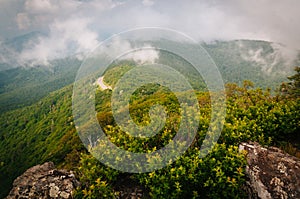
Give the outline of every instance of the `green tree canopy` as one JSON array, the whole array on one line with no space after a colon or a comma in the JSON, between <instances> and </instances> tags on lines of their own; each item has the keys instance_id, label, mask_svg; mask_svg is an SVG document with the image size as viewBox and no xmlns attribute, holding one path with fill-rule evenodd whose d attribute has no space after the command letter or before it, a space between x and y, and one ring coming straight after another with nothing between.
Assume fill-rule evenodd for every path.
<instances>
[{"instance_id":1,"label":"green tree canopy","mask_svg":"<svg viewBox=\"0 0 300 199\"><path fill-rule=\"evenodd\" d=\"M299 97L300 95L300 67L298 66L294 68L295 72L297 73L292 76L288 77L288 78L291 82L290 81L289 86L290 94L296 97Z\"/></svg>"}]
</instances>

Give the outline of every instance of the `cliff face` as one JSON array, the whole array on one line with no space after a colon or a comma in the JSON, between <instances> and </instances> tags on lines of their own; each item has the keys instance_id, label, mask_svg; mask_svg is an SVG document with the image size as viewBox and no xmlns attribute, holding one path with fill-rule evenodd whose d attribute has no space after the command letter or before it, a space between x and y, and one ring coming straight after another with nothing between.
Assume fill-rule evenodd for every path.
<instances>
[{"instance_id":1,"label":"cliff face","mask_svg":"<svg viewBox=\"0 0 300 199\"><path fill-rule=\"evenodd\" d=\"M242 143L240 146L240 150L246 150L248 154L247 155L247 159L248 165L246 169L247 174L249 178L246 188L249 194L249 198L276 199L300 198L300 160L290 155L285 153L279 149L274 147L266 148L262 147L256 143Z\"/></svg>"},{"instance_id":2,"label":"cliff face","mask_svg":"<svg viewBox=\"0 0 300 199\"><path fill-rule=\"evenodd\" d=\"M25 198L42 198L40 199L49 198L65 198L67 199L72 198L72 193L75 188L80 184L75 178L74 174L72 172L68 172L64 170L57 170L52 162L48 162L41 165L37 165L29 169L20 176L14 181L12 189L6 199Z\"/></svg>"}]
</instances>

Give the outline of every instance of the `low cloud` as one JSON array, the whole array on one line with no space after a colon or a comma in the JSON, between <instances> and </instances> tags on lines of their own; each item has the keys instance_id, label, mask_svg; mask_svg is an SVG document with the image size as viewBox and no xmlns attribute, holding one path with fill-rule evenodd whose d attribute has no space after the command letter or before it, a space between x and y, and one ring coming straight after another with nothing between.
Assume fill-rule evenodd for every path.
<instances>
[{"instance_id":1,"label":"low cloud","mask_svg":"<svg viewBox=\"0 0 300 199\"><path fill-rule=\"evenodd\" d=\"M147 6L151 6L154 5L154 1L150 0L144 0L142 1L143 5Z\"/></svg>"},{"instance_id":2,"label":"low cloud","mask_svg":"<svg viewBox=\"0 0 300 199\"><path fill-rule=\"evenodd\" d=\"M19 57L19 54L12 48L11 48L3 43L0 42L0 63L4 63L9 65L12 66L18 66L23 65L20 61L18 57ZM3 69L1 68L0 68L1 71Z\"/></svg>"},{"instance_id":3,"label":"low cloud","mask_svg":"<svg viewBox=\"0 0 300 199\"><path fill-rule=\"evenodd\" d=\"M159 57L159 51L158 51L149 44L145 43L141 43L135 44L125 39L124 39L117 35L116 35L110 39L109 42L101 44L96 50L96 54L97 56L97 52L106 53L106 55L110 57L113 60L132 60L140 64L151 63L155 63L155 62Z\"/></svg>"},{"instance_id":4,"label":"low cloud","mask_svg":"<svg viewBox=\"0 0 300 199\"><path fill-rule=\"evenodd\" d=\"M124 55L124 59L131 59L138 63L143 64L151 64L155 63L155 62L159 57L159 52L149 45L148 47L147 44L144 48L132 51L132 52L125 56Z\"/></svg>"},{"instance_id":5,"label":"low cloud","mask_svg":"<svg viewBox=\"0 0 300 199\"><path fill-rule=\"evenodd\" d=\"M27 14L25 13L18 13L16 18L17 24L19 29L23 30L28 28L29 26L30 28L31 23L29 18Z\"/></svg>"},{"instance_id":6,"label":"low cloud","mask_svg":"<svg viewBox=\"0 0 300 199\"><path fill-rule=\"evenodd\" d=\"M275 43L271 43L270 46L272 49L272 53L268 50L261 48L263 47L249 49L249 48L244 46L240 43L239 48L240 46L240 50L241 56L244 60L249 61L255 63L259 66L261 67L262 71L266 73L267 74L271 74L275 72L282 72L280 73L288 72L295 63L296 58L298 57L299 51L294 50L286 47L286 46L279 44ZM278 71L273 71L276 70Z\"/></svg>"},{"instance_id":7,"label":"low cloud","mask_svg":"<svg viewBox=\"0 0 300 199\"><path fill-rule=\"evenodd\" d=\"M5 37L37 30L45 33L49 37L40 37L39 42L34 46L29 45L21 55L22 60L38 59L44 63L50 58L55 58L64 54L77 53L81 50L89 50L94 43L107 38L111 35L131 28L154 26L175 29L185 33L197 40L208 42L216 40L224 40L247 39L264 40L285 45L286 50L281 54L291 60L295 58L295 51L300 49L300 28L298 20L300 16L300 0L278 0L250 1L230 0L226 1L220 0L209 1L205 0L196 1L192 0L186 1L176 0L172 1L144 0L63 0L2 0L0 4L0 36ZM78 27L73 24L77 23Z\"/></svg>"},{"instance_id":8,"label":"low cloud","mask_svg":"<svg viewBox=\"0 0 300 199\"><path fill-rule=\"evenodd\" d=\"M20 55L20 59L25 62L29 62L34 65L39 64L47 65L49 60L62 58L66 56L70 56L75 54L79 54L83 52L87 52L91 50L96 47L99 42L97 38L98 34L90 29L89 27L91 20L87 18L79 18L75 17L64 21L56 21L50 25L50 32L48 36L40 36L37 42L30 45L22 51Z\"/></svg>"}]
</instances>

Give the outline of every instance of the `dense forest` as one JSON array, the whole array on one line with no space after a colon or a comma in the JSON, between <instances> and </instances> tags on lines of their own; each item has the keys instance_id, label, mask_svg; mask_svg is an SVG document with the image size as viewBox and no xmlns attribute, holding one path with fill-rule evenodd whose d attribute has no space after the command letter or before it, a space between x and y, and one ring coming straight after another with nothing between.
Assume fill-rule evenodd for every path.
<instances>
[{"instance_id":1,"label":"dense forest","mask_svg":"<svg viewBox=\"0 0 300 199\"><path fill-rule=\"evenodd\" d=\"M75 76L78 69L81 63L78 59L74 58L68 58L66 59L54 60L47 66L25 67L21 67L0 71L0 112L3 112L26 106L33 104L47 95L51 92L59 89L74 82Z\"/></svg>"},{"instance_id":2,"label":"dense forest","mask_svg":"<svg viewBox=\"0 0 300 199\"><path fill-rule=\"evenodd\" d=\"M6 196L14 179L28 168L34 165L48 161L53 161L58 167L75 170L82 186L75 193L76 198L110 198L117 197L119 182L124 178L143 186L151 198L244 198L242 187L245 180L245 154L239 152L238 143L249 141L256 141L263 145L279 146L289 153L299 157L299 135L300 129L299 68L296 68L294 75L289 77L286 84L278 85L277 95L268 89L255 87L251 81L245 81L240 85L233 83L226 84L226 117L223 130L218 142L206 157L200 158L200 148L208 128L211 116L211 108L210 95L202 86L201 82L195 83L196 95L200 107L199 124L196 137L191 147L177 160L165 168L148 173L133 174L121 172L110 168L100 163L87 152L77 134L72 116L72 86L68 86L54 92L35 103L29 106L5 112L0 115L0 188L0 197ZM180 108L175 96L164 86L149 84L134 92L130 104L130 113L133 120L140 125L144 125L150 121L149 112L150 107L158 103L166 107L168 119L164 128L157 134L150 138L135 138L122 131L116 124L112 115L110 100L113 91L97 89L96 100L97 120L111 141L117 146L132 152L151 152L163 147L174 137L180 116ZM113 86L118 78L112 76L120 76L134 66L129 62L121 65L116 65L105 73L104 80ZM185 92L177 95L188 96ZM92 149L97 154L97 147ZM189 81L193 80L192 74Z\"/></svg>"},{"instance_id":3,"label":"dense forest","mask_svg":"<svg viewBox=\"0 0 300 199\"><path fill-rule=\"evenodd\" d=\"M249 80L253 82L255 86L263 89L270 88L274 90L291 74L292 68L291 66L300 64L300 57L292 63L286 63L286 60L272 47L274 43L263 41L239 40L234 41L220 41L213 43L201 43L202 47L207 51L216 64L222 76L225 83L236 83L241 86L244 80ZM30 66L21 67L16 63L0 63L0 109L1 113L6 111L31 105L46 96L51 92L57 90L74 82L78 68L79 68L82 62L73 56L68 58L53 60L46 66L40 65L34 67ZM193 77L194 71L190 70L186 71L185 68L188 64L171 53L166 52L160 53L159 62L166 65L177 63L176 69L183 74L189 76L191 85L195 88L204 88L203 82L196 81L198 77ZM27 42L29 38L34 38L41 33L34 32L10 40L5 43L8 47L18 50L22 49L23 44ZM261 61L259 62L253 58L254 55L248 52L257 53ZM114 82L118 75L113 76ZM110 81L110 78L106 78L106 81ZM193 47L188 44L188 48ZM4 51L2 54L6 55Z\"/></svg>"}]
</instances>

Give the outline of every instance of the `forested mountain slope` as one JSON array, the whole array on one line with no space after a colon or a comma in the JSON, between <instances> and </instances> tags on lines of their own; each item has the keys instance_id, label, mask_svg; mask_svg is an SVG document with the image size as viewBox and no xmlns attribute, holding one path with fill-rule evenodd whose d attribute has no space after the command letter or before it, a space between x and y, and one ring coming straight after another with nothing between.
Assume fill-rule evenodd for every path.
<instances>
[{"instance_id":1,"label":"forested mountain slope","mask_svg":"<svg viewBox=\"0 0 300 199\"><path fill-rule=\"evenodd\" d=\"M232 41L203 44L208 53L213 57L226 83L227 105L225 124L218 143L210 155L204 158L199 158L199 149L205 136L210 120L211 109L210 104L210 97L202 81L195 75L195 71L190 66L178 68L181 73L187 76L196 92L201 111L201 118L195 141L189 150L175 162L162 169L149 173L134 175L125 174L107 167L88 155L79 155L87 152L76 132L72 114L72 84L81 61L70 58L54 61L52 67L17 68L6 70L0 72L0 175L0 198L6 195L14 178L31 166L48 161L52 161L62 167L76 169L82 185L78 192L78 196L87 198L92 195L99 198L103 197L103 193L116 197L115 185L124 175L146 187L152 197L163 198L171 195L178 198L196 197L217 198L225 194L229 198L234 196L239 197L243 195L241 188L245 180L244 166L245 162L244 155L239 153L237 147L240 142L251 141L256 141L263 145L280 145L284 146L291 141L299 139L300 125L300 102L298 97L291 98L280 93L276 95L265 88L278 88L282 81L286 81L291 66L284 65L284 60L273 62L276 54L270 43L259 41ZM131 115L134 121L143 125L150 121L148 112L151 106L158 103L166 107L171 120L166 123L166 127L155 136L145 140L130 137L117 126L112 115L110 100L111 90L96 90L96 107L98 120L102 127L115 145L133 152L153 151L166 145L174 136L180 111L178 102L167 88L154 84L147 84L133 93L130 106ZM121 63L111 68L105 73L104 81L113 86L124 73L134 67L131 62ZM176 62L174 55L166 53L161 55L160 61L167 64ZM267 59L262 62L259 56L263 56ZM255 84L245 80L252 80Z\"/></svg>"},{"instance_id":2,"label":"forested mountain slope","mask_svg":"<svg viewBox=\"0 0 300 199\"><path fill-rule=\"evenodd\" d=\"M77 196L86 198L90 196L103 197L103 193L113 196L117 194L114 187L118 181L127 176L149 189L149 194L153 197L165 197L171 194L175 197L198 197L203 196L213 198L222 196L226 193L226 197L237 196L242 197L241 187L244 182L244 166L245 162L243 154L239 154L237 147L240 142L249 141L257 141L264 145L276 145L286 142L290 139L296 139L299 131L300 101L282 96L273 96L267 91L251 88L251 82L245 82L243 88L233 84L227 84L227 115L221 137L210 155L204 158L199 158L199 149L206 133L210 118L210 102L208 92L197 92L197 96L201 109L201 119L196 139L190 149L177 161L163 169L139 175L130 175L111 169L96 161L88 155L81 156L79 152L86 152L78 136L73 122L71 105L72 87L68 86L58 91L52 93L34 105L4 113L0 117L1 134L0 139L0 161L1 197L8 193L13 179L32 166L47 161L53 161L61 167L72 168L79 168L78 177L82 183L82 187L78 191ZM134 139L123 132L116 125L112 116L110 102L111 90L102 91L98 90L96 94L96 106L98 120L102 127L113 143L120 147L133 152L148 150L152 151L164 146L174 135L174 128L167 123L166 127L155 136L146 140ZM131 103L131 115L135 121L144 123L150 120L147 112L152 105L158 102L167 106L167 110L170 114L171 121L176 121L178 116L178 103L173 99L171 105L169 101L172 97L167 89L151 85L147 85L134 93L134 99Z\"/></svg>"},{"instance_id":3,"label":"forested mountain slope","mask_svg":"<svg viewBox=\"0 0 300 199\"><path fill-rule=\"evenodd\" d=\"M0 169L0 198L2 198L7 192L11 186L12 180L22 173L29 167L45 161L52 161L58 164L68 164L68 162L79 162L79 154L83 149L80 139L78 137L73 123L71 105L72 87L69 86L50 94L46 97L33 105L7 112L0 115L0 162L4 162Z\"/></svg>"},{"instance_id":4,"label":"forested mountain slope","mask_svg":"<svg viewBox=\"0 0 300 199\"><path fill-rule=\"evenodd\" d=\"M23 67L14 68L0 72L0 112L2 112L24 106L29 105L37 101L51 92L59 89L74 82L76 73L81 63L81 62L74 58L67 58L65 59L52 61L49 66Z\"/></svg>"},{"instance_id":5,"label":"forested mountain slope","mask_svg":"<svg viewBox=\"0 0 300 199\"><path fill-rule=\"evenodd\" d=\"M38 32L33 32L3 42L0 46L1 55L3 59L0 58L0 74L0 110L1 112L28 105L33 103L45 96L50 92L54 91L74 82L77 71L83 61L71 56L67 58L49 61L48 65L38 65L34 66L26 65L20 65L21 63L17 62L19 54L27 43L33 42L42 34ZM234 41L218 41L211 43L200 43L205 48L216 64L223 78L224 82L234 82L242 85L243 80L247 79L255 83L255 86L266 88L276 89L281 82L286 80L286 77L292 73L293 67L300 63L300 57L299 52L292 52L298 56L292 57L288 57L283 53L287 49L283 46L273 43L264 41L242 40ZM160 63L169 64L175 60L173 54L169 53L161 53L159 59ZM206 86L195 82L191 82L194 86L203 88ZM191 75L190 71L183 70L178 71L185 75L189 73ZM188 48L193 48L190 44L186 44ZM196 80L193 76L191 80ZM177 43L171 45L180 45Z\"/></svg>"},{"instance_id":6,"label":"forested mountain slope","mask_svg":"<svg viewBox=\"0 0 300 199\"><path fill-rule=\"evenodd\" d=\"M214 43L203 44L203 46L214 60L220 71L225 82L233 82L241 84L246 79L254 82L256 87L268 88L275 89L282 81L286 81L286 77L293 73L294 66L300 65L300 55L299 51L291 51L286 47L282 45L270 42L250 40L237 40L235 41L218 41Z\"/></svg>"}]
</instances>

